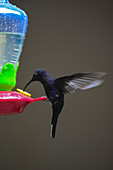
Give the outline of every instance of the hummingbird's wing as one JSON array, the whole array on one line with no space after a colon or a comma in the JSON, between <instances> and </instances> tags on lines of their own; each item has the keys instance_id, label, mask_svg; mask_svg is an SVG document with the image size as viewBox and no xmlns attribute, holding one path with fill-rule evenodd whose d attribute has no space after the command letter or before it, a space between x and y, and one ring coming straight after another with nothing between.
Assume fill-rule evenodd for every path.
<instances>
[{"instance_id":1,"label":"hummingbird's wing","mask_svg":"<svg viewBox=\"0 0 113 170\"><path fill-rule=\"evenodd\" d=\"M57 125L58 117L63 107L64 103L64 101L62 100L58 100L56 101L52 104L53 114L51 124L51 132L50 136L53 138L55 138L56 126Z\"/></svg>"},{"instance_id":2,"label":"hummingbird's wing","mask_svg":"<svg viewBox=\"0 0 113 170\"><path fill-rule=\"evenodd\" d=\"M68 76L57 78L55 81L55 85L61 89L62 89L64 93L74 93L75 90L78 89L84 90L95 87L103 83L103 80L99 79L107 73L99 72L95 72L93 73L79 73Z\"/></svg>"}]
</instances>

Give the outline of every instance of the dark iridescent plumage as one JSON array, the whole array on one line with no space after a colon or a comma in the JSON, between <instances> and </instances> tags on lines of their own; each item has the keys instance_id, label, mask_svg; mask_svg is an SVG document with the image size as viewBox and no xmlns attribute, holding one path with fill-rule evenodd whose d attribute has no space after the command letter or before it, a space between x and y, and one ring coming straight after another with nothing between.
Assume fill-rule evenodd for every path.
<instances>
[{"instance_id":1,"label":"dark iridescent plumage","mask_svg":"<svg viewBox=\"0 0 113 170\"><path fill-rule=\"evenodd\" d=\"M37 70L36 70L31 81L25 86L24 90L31 82L35 81L39 81L43 84L45 91L46 94L49 100L52 104L53 114L51 124L51 135L53 139L55 136L55 132L58 119L58 117L63 107L64 103L64 94L71 93L72 93L77 89L85 90L99 85L104 81L99 79L100 78L106 74L104 73L99 72L95 73L79 73L68 76L61 77L56 79L52 77L45 71L41 69Z\"/></svg>"}]
</instances>

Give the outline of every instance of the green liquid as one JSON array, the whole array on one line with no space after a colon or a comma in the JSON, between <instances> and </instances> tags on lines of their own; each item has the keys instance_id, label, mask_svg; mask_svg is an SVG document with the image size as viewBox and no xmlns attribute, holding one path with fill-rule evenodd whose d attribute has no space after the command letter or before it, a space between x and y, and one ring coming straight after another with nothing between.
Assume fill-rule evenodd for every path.
<instances>
[{"instance_id":1,"label":"green liquid","mask_svg":"<svg viewBox=\"0 0 113 170\"><path fill-rule=\"evenodd\" d=\"M0 91L10 91L15 87L16 83L16 75L19 64L19 62L16 68L15 70L15 66L11 63L6 63L8 64L5 64L1 70L0 75Z\"/></svg>"}]
</instances>

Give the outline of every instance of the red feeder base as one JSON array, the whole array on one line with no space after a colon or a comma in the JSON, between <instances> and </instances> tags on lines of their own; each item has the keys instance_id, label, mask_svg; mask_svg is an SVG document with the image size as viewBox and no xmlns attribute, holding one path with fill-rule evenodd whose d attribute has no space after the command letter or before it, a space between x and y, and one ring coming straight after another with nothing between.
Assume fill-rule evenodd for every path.
<instances>
[{"instance_id":1,"label":"red feeder base","mask_svg":"<svg viewBox=\"0 0 113 170\"><path fill-rule=\"evenodd\" d=\"M30 97L28 97L25 95L15 91L0 91L0 115L10 115L14 114L21 113L26 105L34 102L37 101L47 100L47 98L45 97L36 98L34 99Z\"/></svg>"}]
</instances>

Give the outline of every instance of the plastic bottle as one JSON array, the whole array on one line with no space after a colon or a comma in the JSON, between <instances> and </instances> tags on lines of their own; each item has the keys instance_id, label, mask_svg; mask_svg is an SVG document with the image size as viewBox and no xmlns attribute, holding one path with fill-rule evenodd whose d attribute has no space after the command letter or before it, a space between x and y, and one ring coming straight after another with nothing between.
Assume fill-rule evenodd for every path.
<instances>
[{"instance_id":1,"label":"plastic bottle","mask_svg":"<svg viewBox=\"0 0 113 170\"><path fill-rule=\"evenodd\" d=\"M7 67L9 70L13 69L15 73L15 75L17 70L16 67L17 67L19 58L21 53L26 31L27 26L28 18L25 12L14 5L13 5L7 0L0 0L0 68L1 74L3 73L5 72L5 76L3 76L1 75L0 76L0 80L2 76L3 81L3 82L0 81L0 90L10 90L14 87L16 82L14 82L16 78L15 76L14 78L14 72L11 77L11 75L9 75L9 78L13 80L10 80L9 86L11 85L11 87L7 87L6 89L5 84L9 84L7 82L7 80L5 80L5 77L7 78L7 73L5 70L7 70ZM3 87L4 85L4 89ZM9 74L9 71L8 73Z\"/></svg>"},{"instance_id":2,"label":"plastic bottle","mask_svg":"<svg viewBox=\"0 0 113 170\"><path fill-rule=\"evenodd\" d=\"M17 64L22 50L23 42L25 37L27 24L28 19L27 16L24 11L9 3L8 0L0 0L0 71L3 66L4 65L9 62L10 63L14 64L15 68Z\"/></svg>"}]
</instances>

